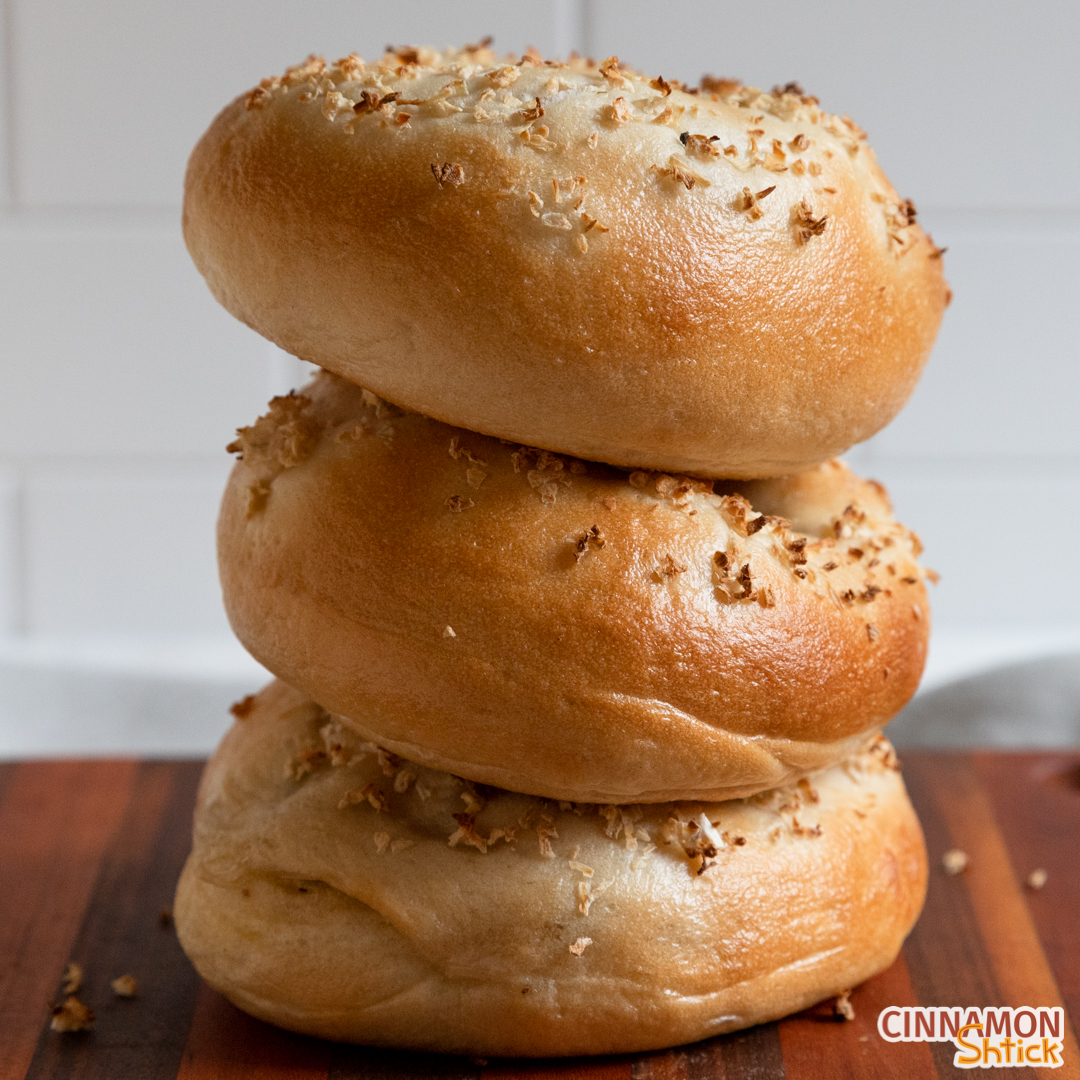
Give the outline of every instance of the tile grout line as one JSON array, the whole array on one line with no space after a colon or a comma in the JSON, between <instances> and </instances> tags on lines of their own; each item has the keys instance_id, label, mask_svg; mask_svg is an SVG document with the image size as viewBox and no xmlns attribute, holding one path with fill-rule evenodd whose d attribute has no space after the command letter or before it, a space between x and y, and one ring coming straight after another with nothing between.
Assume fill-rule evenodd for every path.
<instances>
[{"instance_id":1,"label":"tile grout line","mask_svg":"<svg viewBox=\"0 0 1080 1080\"><path fill-rule=\"evenodd\" d=\"M0 574L0 632L11 639L19 639L25 636L27 603L24 558L26 548L25 529L25 477L23 471L0 462Z\"/></svg>"},{"instance_id":2,"label":"tile grout line","mask_svg":"<svg viewBox=\"0 0 1080 1080\"><path fill-rule=\"evenodd\" d=\"M12 547L11 558L13 563L11 576L12 594L11 630L16 637L26 637L29 633L29 578L28 555L29 551L26 478L21 469L16 476L16 484L13 500Z\"/></svg>"}]
</instances>

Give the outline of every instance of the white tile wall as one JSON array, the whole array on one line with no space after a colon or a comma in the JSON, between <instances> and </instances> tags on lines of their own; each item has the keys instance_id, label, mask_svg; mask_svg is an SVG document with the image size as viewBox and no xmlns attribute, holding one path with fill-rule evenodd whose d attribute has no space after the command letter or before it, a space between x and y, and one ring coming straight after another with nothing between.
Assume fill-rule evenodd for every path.
<instances>
[{"instance_id":1,"label":"white tile wall","mask_svg":"<svg viewBox=\"0 0 1080 1080\"><path fill-rule=\"evenodd\" d=\"M319 369L314 365L299 359L270 343L266 342L268 365L267 398L287 394L294 389L298 389L307 383Z\"/></svg>"},{"instance_id":2,"label":"white tile wall","mask_svg":"<svg viewBox=\"0 0 1080 1080\"><path fill-rule=\"evenodd\" d=\"M976 458L951 463L943 469L938 461L915 461L892 458L873 462L866 471L887 485L898 517L917 532L925 545L924 563L941 573L941 582L931 590L931 603L936 626L1020 627L1027 631L1039 626L1076 626L1080 591L1075 582L1076 548L1080 530L1080 470L1072 460L998 461L988 469Z\"/></svg>"},{"instance_id":3,"label":"white tile wall","mask_svg":"<svg viewBox=\"0 0 1080 1080\"><path fill-rule=\"evenodd\" d=\"M214 550L213 525L229 463L223 459L220 468L156 463L65 463L35 468L25 482L25 626L30 635L228 634L228 627L221 608Z\"/></svg>"},{"instance_id":4,"label":"white tile wall","mask_svg":"<svg viewBox=\"0 0 1080 1080\"><path fill-rule=\"evenodd\" d=\"M221 613L213 555L213 524L227 460L221 447L270 397L306 380L306 367L258 338L218 309L185 255L177 214L186 153L228 97L310 52L376 54L389 41L461 42L493 32L500 47L613 54L641 68L692 81L705 72L734 75L764 86L793 79L863 125L899 190L915 199L939 243L956 296L924 379L906 411L886 431L849 454L853 464L889 484L899 512L926 540L928 562L944 574L934 602L940 638L968 666L987 640L1000 656L1019 627L1027 643L1077 639L1080 579L1072 573L1072 540L1080 530L1080 368L1073 314L1080 291L1080 137L1071 103L1080 6L1060 0L900 0L891 6L850 0L782 0L758 9L699 0L551 0L397 1L188 0L185 5L119 0L0 0L0 666L21 690L0 701L0 748L193 749L209 738L176 686L202 671L220 698L230 677L257 681L257 666L238 658ZM153 673L95 744L64 737L69 680L38 696L30 672L60 672L66 664L82 670ZM21 716L39 699L41 740L27 742ZM143 713L157 718L141 735L132 728ZM108 679L87 694L106 701ZM166 736L173 724L188 724L188 735Z\"/></svg>"},{"instance_id":5,"label":"white tile wall","mask_svg":"<svg viewBox=\"0 0 1080 1080\"><path fill-rule=\"evenodd\" d=\"M15 459L42 456L97 454L151 456L188 454L218 457L236 425L248 421L265 402L266 345L214 303L183 247L176 214L126 222L113 213L102 220L52 220L32 214L0 226L0 354L4 359L0 415L0 457Z\"/></svg>"},{"instance_id":6,"label":"white tile wall","mask_svg":"<svg viewBox=\"0 0 1080 1080\"><path fill-rule=\"evenodd\" d=\"M936 210L923 215L937 242L947 247L944 266L955 294L927 369L905 411L870 444L877 456L999 459L1080 456L1080 337L1070 314L1080 298L1080 212L1051 211L995 214Z\"/></svg>"},{"instance_id":7,"label":"white tile wall","mask_svg":"<svg viewBox=\"0 0 1080 1080\"><path fill-rule=\"evenodd\" d=\"M796 80L833 112L848 113L869 132L877 155L900 191L921 206L1000 208L1076 207L1075 177L1080 171L1080 145L1072 100L1080 10L1072 0L901 0L895 3L869 3L864 0L777 0L753 7L699 0L670 0L662 5L620 0L594 0L591 50L616 54L634 65L695 83L703 73L740 78L761 88Z\"/></svg>"},{"instance_id":8,"label":"white tile wall","mask_svg":"<svg viewBox=\"0 0 1080 1080\"><path fill-rule=\"evenodd\" d=\"M260 0L186 0L182 4L132 0L6 0L12 5L18 67L17 120L20 137L17 170L24 206L179 206L186 155L218 109L268 74L275 74L314 51L337 57L354 50L367 57L380 55L385 44L421 40L439 45L475 40L494 33L497 45L515 51L530 43L548 53L554 48L557 28L565 34L566 6L550 0L474 0L465 6L436 0L357 3L353 0L307 0L303 3Z\"/></svg>"}]
</instances>

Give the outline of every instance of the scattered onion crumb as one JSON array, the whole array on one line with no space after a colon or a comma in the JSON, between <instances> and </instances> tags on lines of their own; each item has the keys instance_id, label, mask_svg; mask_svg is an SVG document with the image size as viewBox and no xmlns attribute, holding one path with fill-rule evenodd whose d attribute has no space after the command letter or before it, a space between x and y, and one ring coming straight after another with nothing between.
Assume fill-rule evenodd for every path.
<instances>
[{"instance_id":1,"label":"scattered onion crumb","mask_svg":"<svg viewBox=\"0 0 1080 1080\"><path fill-rule=\"evenodd\" d=\"M834 1000L833 1007L834 1016L845 1021L851 1021L855 1019L855 1011L850 1001L851 990L845 990Z\"/></svg>"},{"instance_id":2,"label":"scattered onion crumb","mask_svg":"<svg viewBox=\"0 0 1080 1080\"><path fill-rule=\"evenodd\" d=\"M68 995L62 1004L51 1007L51 1014L50 1029L59 1032L74 1032L92 1029L94 1022L94 1012L84 1005L73 995Z\"/></svg>"},{"instance_id":3,"label":"scattered onion crumb","mask_svg":"<svg viewBox=\"0 0 1080 1080\"><path fill-rule=\"evenodd\" d=\"M586 937L579 937L574 943L569 946L569 952L573 955L580 957L584 952L587 947L593 944L593 939Z\"/></svg>"},{"instance_id":4,"label":"scattered onion crumb","mask_svg":"<svg viewBox=\"0 0 1080 1080\"><path fill-rule=\"evenodd\" d=\"M1046 884L1048 877L1047 871L1042 868L1036 868L1028 877L1026 882L1029 888L1033 890L1040 890Z\"/></svg>"},{"instance_id":5,"label":"scattered onion crumb","mask_svg":"<svg viewBox=\"0 0 1080 1080\"><path fill-rule=\"evenodd\" d=\"M942 858L942 865L946 872L951 875L957 875L963 872L967 868L969 861L969 857L966 852L956 849L951 849L944 854Z\"/></svg>"},{"instance_id":6,"label":"scattered onion crumb","mask_svg":"<svg viewBox=\"0 0 1080 1080\"><path fill-rule=\"evenodd\" d=\"M83 974L83 970L79 964L72 962L68 964L63 979L62 989L66 995L73 995L79 990L82 984Z\"/></svg>"},{"instance_id":7,"label":"scattered onion crumb","mask_svg":"<svg viewBox=\"0 0 1080 1080\"><path fill-rule=\"evenodd\" d=\"M121 997L129 998L135 996L138 989L137 981L131 974L124 974L112 980L110 985L115 995Z\"/></svg>"}]
</instances>

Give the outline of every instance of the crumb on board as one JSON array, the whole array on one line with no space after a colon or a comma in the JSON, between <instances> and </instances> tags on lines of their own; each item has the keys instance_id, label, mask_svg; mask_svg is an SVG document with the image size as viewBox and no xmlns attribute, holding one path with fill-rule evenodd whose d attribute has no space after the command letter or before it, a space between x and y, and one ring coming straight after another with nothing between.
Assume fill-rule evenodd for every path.
<instances>
[{"instance_id":1,"label":"crumb on board","mask_svg":"<svg viewBox=\"0 0 1080 1080\"><path fill-rule=\"evenodd\" d=\"M846 990L836 997L833 1003L833 1010L835 1018L847 1021L851 1021L855 1019L855 1011L850 1001L851 990Z\"/></svg>"},{"instance_id":2,"label":"crumb on board","mask_svg":"<svg viewBox=\"0 0 1080 1080\"><path fill-rule=\"evenodd\" d=\"M1037 868L1030 873L1026 879L1026 883L1029 888L1036 891L1042 889L1048 880L1048 875L1046 870L1042 868Z\"/></svg>"},{"instance_id":3,"label":"crumb on board","mask_svg":"<svg viewBox=\"0 0 1080 1080\"><path fill-rule=\"evenodd\" d=\"M79 990L82 984L83 974L83 969L77 963L71 962L67 966L63 979L62 986L63 992L67 995L73 995Z\"/></svg>"},{"instance_id":4,"label":"crumb on board","mask_svg":"<svg viewBox=\"0 0 1080 1080\"><path fill-rule=\"evenodd\" d=\"M51 1012L50 1029L57 1032L76 1032L92 1029L94 1022L94 1012L78 1000L74 995L70 994L65 999L63 1003L52 1007Z\"/></svg>"},{"instance_id":5,"label":"crumb on board","mask_svg":"<svg viewBox=\"0 0 1080 1080\"><path fill-rule=\"evenodd\" d=\"M573 955L578 957L582 956L587 947L593 944L593 940L589 937L579 937L574 943L569 946L569 952Z\"/></svg>"},{"instance_id":6,"label":"crumb on board","mask_svg":"<svg viewBox=\"0 0 1080 1080\"><path fill-rule=\"evenodd\" d=\"M138 988L137 980L130 974L123 974L112 980L110 984L114 994L119 997L131 998L136 995Z\"/></svg>"},{"instance_id":7,"label":"crumb on board","mask_svg":"<svg viewBox=\"0 0 1080 1080\"><path fill-rule=\"evenodd\" d=\"M956 849L951 849L944 854L942 858L942 863L943 867L947 873L954 876L960 874L967 868L969 861L969 857L966 852Z\"/></svg>"}]
</instances>

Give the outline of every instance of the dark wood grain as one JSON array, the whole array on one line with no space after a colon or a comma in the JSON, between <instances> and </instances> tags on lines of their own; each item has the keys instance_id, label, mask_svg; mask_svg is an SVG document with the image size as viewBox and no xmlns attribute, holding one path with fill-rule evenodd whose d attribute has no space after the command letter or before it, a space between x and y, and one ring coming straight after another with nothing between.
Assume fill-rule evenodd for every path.
<instances>
[{"instance_id":1,"label":"dark wood grain","mask_svg":"<svg viewBox=\"0 0 1080 1080\"><path fill-rule=\"evenodd\" d=\"M970 754L922 754L910 756L905 775L923 785L915 804L925 825L936 822L951 846L966 852L970 861L964 873L952 877L944 873L941 861L942 850L930 845L931 887L937 894L964 892L974 923L969 951L978 951L989 971L991 999L977 1004L1007 1006L1064 1004L999 827L991 797L980 779ZM1080 1055L1074 1028L1067 1022L1064 1040L1066 1062L1080 1075ZM952 1001L934 1001L927 1004L969 1004L956 993L963 988L954 985L964 974L944 968L943 977L954 984ZM934 1043L936 1055L947 1054L951 1063L952 1050L947 1043ZM935 925L934 920L922 918L912 937ZM1010 1076L1034 1075L1034 1069L1010 1069Z\"/></svg>"},{"instance_id":2,"label":"dark wood grain","mask_svg":"<svg viewBox=\"0 0 1080 1080\"><path fill-rule=\"evenodd\" d=\"M886 1076L893 1080L932 1080L937 1074L930 1046L922 1043L886 1043L877 1033L877 1015L885 1007L918 1005L903 954L891 967L855 990L850 999L856 1016L853 1021L837 1020L829 1008L820 1007L781 1021L779 1025L780 1038L788 1080L871 1080Z\"/></svg>"},{"instance_id":3,"label":"dark wood grain","mask_svg":"<svg viewBox=\"0 0 1080 1080\"><path fill-rule=\"evenodd\" d=\"M1080 763L1075 755L985 754L974 755L973 764L993 804L997 824L1005 841L1016 874L1024 883L1035 869L1047 870L1046 886L1036 891L1025 886L1025 899L1069 1016L1080 1017L1080 859L1076 850L1080 840Z\"/></svg>"},{"instance_id":4,"label":"dark wood grain","mask_svg":"<svg viewBox=\"0 0 1080 1080\"><path fill-rule=\"evenodd\" d=\"M945 852L959 847L939 804L935 777L955 770L961 756L941 753L939 762L914 753L904 753L904 778L924 831L930 866L927 898L923 914L905 943L904 955L917 1002L926 1005L983 1007L1004 1004L979 928L965 877L945 875L941 860ZM955 1071L952 1061L956 1048L950 1043L928 1044L940 1075L947 1076Z\"/></svg>"},{"instance_id":5,"label":"dark wood grain","mask_svg":"<svg viewBox=\"0 0 1080 1080\"><path fill-rule=\"evenodd\" d=\"M625 1057L614 1058L582 1059L563 1059L552 1061L523 1062L519 1061L497 1061L483 1065L477 1072L485 1080L503 1080L527 1077L531 1080L631 1080L631 1061Z\"/></svg>"},{"instance_id":6,"label":"dark wood grain","mask_svg":"<svg viewBox=\"0 0 1080 1080\"><path fill-rule=\"evenodd\" d=\"M332 1061L339 1048L320 1040L303 1037L274 1028L248 1016L205 985L200 988L189 1034L176 1080L327 1080Z\"/></svg>"},{"instance_id":7,"label":"dark wood grain","mask_svg":"<svg viewBox=\"0 0 1080 1080\"><path fill-rule=\"evenodd\" d=\"M0 806L2 806L7 788L17 772L19 767L15 762L0 762Z\"/></svg>"},{"instance_id":8,"label":"dark wood grain","mask_svg":"<svg viewBox=\"0 0 1080 1080\"><path fill-rule=\"evenodd\" d=\"M364 1047L338 1046L329 1071L329 1080L396 1080L438 1078L442 1080L473 1080L483 1074L482 1066L468 1059L439 1055L384 1050Z\"/></svg>"},{"instance_id":9,"label":"dark wood grain","mask_svg":"<svg viewBox=\"0 0 1080 1080\"><path fill-rule=\"evenodd\" d=\"M0 1070L1 1080L20 1080L25 1075L61 975L71 955L72 942L81 923L103 855L127 808L136 770L132 762L71 763L57 762L20 767L8 776L0 814Z\"/></svg>"},{"instance_id":10,"label":"dark wood grain","mask_svg":"<svg viewBox=\"0 0 1080 1080\"><path fill-rule=\"evenodd\" d=\"M196 763L56 763L0 766L0 1080L173 1080L390 1080L431 1077L466 1080L659 1080L931 1078L954 1075L951 1044L886 1044L876 1033L877 1014L889 1005L1064 1004L1070 1019L1065 1067L1053 1073L1059 1080L1080 1074L1074 1024L1080 998L1080 754L906 754L904 775L926 833L932 868L926 909L894 966L853 991L854 1022L838 1022L824 1006L772 1024L662 1052L597 1059L491 1062L336 1045L279 1031L243 1014L199 981L158 913L168 905L189 844L191 813L200 766ZM78 1036L49 1032L47 1010L69 958L82 963L87 975L81 998L99 1013L95 1031ZM969 869L955 878L943 873L940 855L954 846L970 853ZM139 978L140 993L133 1001L113 998L108 981L124 972ZM1025 888L1026 876L1038 866L1050 874L1043 891Z\"/></svg>"},{"instance_id":11,"label":"dark wood grain","mask_svg":"<svg viewBox=\"0 0 1080 1080\"><path fill-rule=\"evenodd\" d=\"M773 1023L718 1037L685 1047L674 1048L657 1054L644 1055L632 1065L631 1076L636 1080L729 1080L733 1078L752 1078L756 1080L782 1080L785 1074L783 1058L777 1025Z\"/></svg>"},{"instance_id":12,"label":"dark wood grain","mask_svg":"<svg viewBox=\"0 0 1080 1080\"><path fill-rule=\"evenodd\" d=\"M62 1039L43 1029L27 1080L172 1080L177 1074L192 1018L200 981L181 950L171 927L162 927L159 917L162 908L171 905L175 884L190 847L191 814L201 766L195 763L139 765L125 815L101 860L99 872L71 955L86 971L83 998L98 1013L94 1031ZM133 974L141 986L137 998L123 999L111 994L110 981L122 974Z\"/></svg>"}]
</instances>

